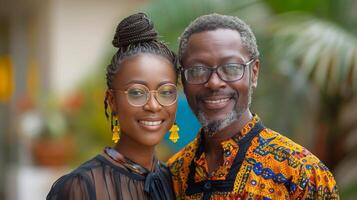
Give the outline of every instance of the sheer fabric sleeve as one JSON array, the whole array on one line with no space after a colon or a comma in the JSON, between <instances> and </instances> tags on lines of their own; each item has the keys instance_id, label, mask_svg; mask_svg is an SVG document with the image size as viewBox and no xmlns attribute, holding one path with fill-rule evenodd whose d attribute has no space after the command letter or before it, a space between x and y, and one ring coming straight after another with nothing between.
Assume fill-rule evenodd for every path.
<instances>
[{"instance_id":1,"label":"sheer fabric sleeve","mask_svg":"<svg viewBox=\"0 0 357 200\"><path fill-rule=\"evenodd\" d=\"M95 190L93 185L89 178L85 175L81 174L75 174L71 173L60 178L54 183L46 199L49 200L60 200L64 199L69 200L95 200L96 198Z\"/></svg>"}]
</instances>

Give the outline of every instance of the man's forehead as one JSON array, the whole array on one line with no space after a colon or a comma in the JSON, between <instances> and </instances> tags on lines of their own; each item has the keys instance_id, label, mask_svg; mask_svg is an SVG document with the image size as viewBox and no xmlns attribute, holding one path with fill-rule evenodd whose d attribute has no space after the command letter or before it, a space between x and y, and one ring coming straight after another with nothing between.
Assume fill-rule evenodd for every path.
<instances>
[{"instance_id":1,"label":"man's forehead","mask_svg":"<svg viewBox=\"0 0 357 200\"><path fill-rule=\"evenodd\" d=\"M243 45L242 44L242 43L240 35L237 31L229 29L216 29L218 30L213 30L196 33L193 34L189 37L187 45L187 50L195 50L211 48L223 47L228 48L236 48Z\"/></svg>"},{"instance_id":2,"label":"man's forehead","mask_svg":"<svg viewBox=\"0 0 357 200\"><path fill-rule=\"evenodd\" d=\"M199 37L223 37L228 34L229 35L234 36L234 38L239 38L240 41L240 34L237 30L226 28L218 28L216 29L203 30L201 31L192 33L188 38L188 43L192 38Z\"/></svg>"},{"instance_id":3,"label":"man's forehead","mask_svg":"<svg viewBox=\"0 0 357 200\"><path fill-rule=\"evenodd\" d=\"M192 34L189 38L187 48L184 57L191 59L194 57L201 57L203 58L211 56L217 56L221 58L248 56L249 54L245 47L243 46L242 41L240 35L236 30L226 29L216 29L218 30L213 30L196 33ZM244 61L245 59L241 60Z\"/></svg>"}]
</instances>

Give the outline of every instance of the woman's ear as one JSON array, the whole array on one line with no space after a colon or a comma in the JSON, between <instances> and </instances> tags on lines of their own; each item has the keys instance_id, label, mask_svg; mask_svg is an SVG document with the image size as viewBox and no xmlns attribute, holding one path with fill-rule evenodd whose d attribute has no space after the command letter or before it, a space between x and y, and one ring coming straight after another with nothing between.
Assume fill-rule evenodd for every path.
<instances>
[{"instance_id":1,"label":"woman's ear","mask_svg":"<svg viewBox=\"0 0 357 200\"><path fill-rule=\"evenodd\" d=\"M112 90L108 89L106 91L106 98L112 112L117 112L116 104L115 101L115 97Z\"/></svg>"}]
</instances>

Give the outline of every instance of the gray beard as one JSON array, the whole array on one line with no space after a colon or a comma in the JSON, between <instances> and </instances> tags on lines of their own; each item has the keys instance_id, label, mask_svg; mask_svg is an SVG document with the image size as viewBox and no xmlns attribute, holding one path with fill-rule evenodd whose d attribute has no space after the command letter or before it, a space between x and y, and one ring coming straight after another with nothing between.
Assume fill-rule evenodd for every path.
<instances>
[{"instance_id":1,"label":"gray beard","mask_svg":"<svg viewBox=\"0 0 357 200\"><path fill-rule=\"evenodd\" d=\"M215 120L210 121L210 120L206 118L205 114L201 111L199 110L197 114L197 117L203 128L204 132L208 137L212 137L213 136L218 132L230 125L235 121L238 120L245 110L244 108L238 108L237 110L235 109L226 115L223 119ZM253 88L249 86L248 102L247 109L250 107L253 90Z\"/></svg>"},{"instance_id":2,"label":"gray beard","mask_svg":"<svg viewBox=\"0 0 357 200\"><path fill-rule=\"evenodd\" d=\"M198 119L203 127L203 129L206 135L210 137L214 136L216 133L220 131L224 128L228 126L238 119L239 117L238 113L234 110L231 110L233 111L229 113L222 119L211 121L206 118L203 112L199 111L198 114Z\"/></svg>"}]
</instances>

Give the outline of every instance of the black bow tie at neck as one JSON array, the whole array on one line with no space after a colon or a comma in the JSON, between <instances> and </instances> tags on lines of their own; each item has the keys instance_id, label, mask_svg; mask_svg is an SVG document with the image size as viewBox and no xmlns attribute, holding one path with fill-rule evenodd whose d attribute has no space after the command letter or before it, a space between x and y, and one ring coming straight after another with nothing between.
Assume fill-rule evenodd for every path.
<instances>
[{"instance_id":1,"label":"black bow tie at neck","mask_svg":"<svg viewBox=\"0 0 357 200\"><path fill-rule=\"evenodd\" d=\"M144 191L147 193L151 200L169 200L174 199L173 194L171 189L171 185L170 181L166 179L162 173L158 169L153 172L148 173L146 177L144 187Z\"/></svg>"}]
</instances>

